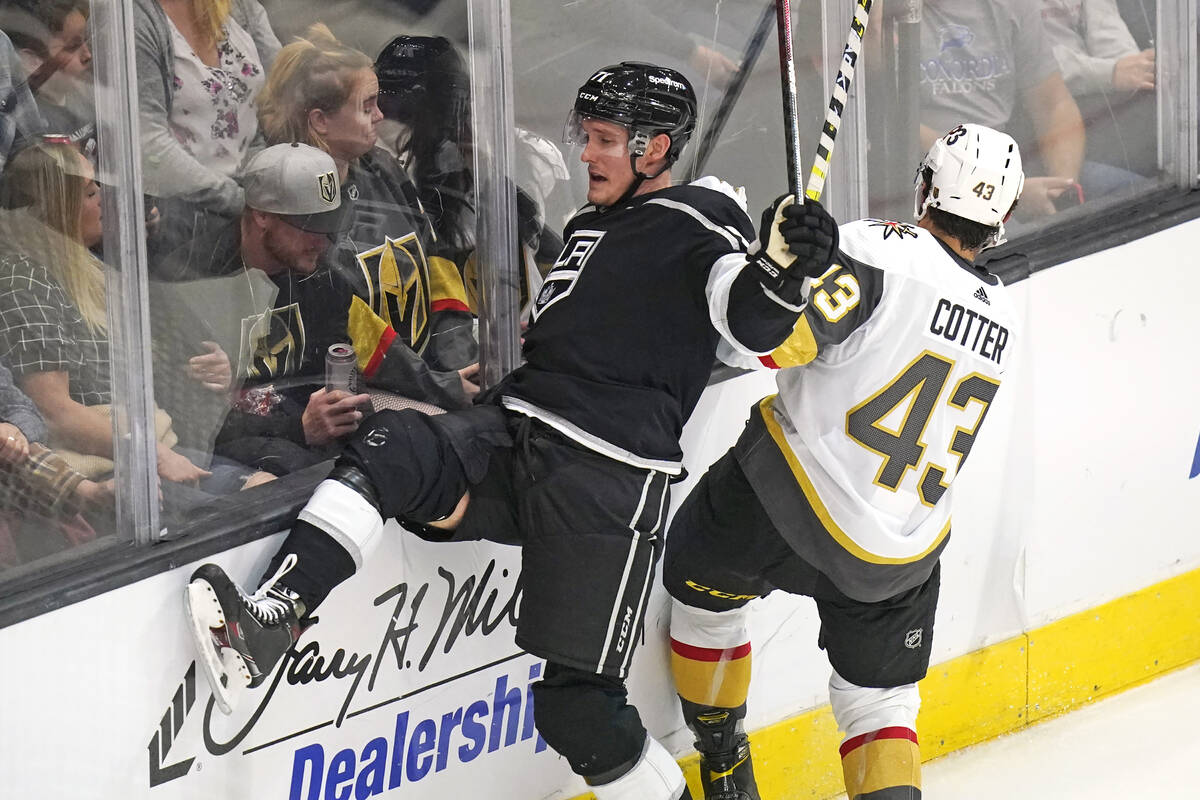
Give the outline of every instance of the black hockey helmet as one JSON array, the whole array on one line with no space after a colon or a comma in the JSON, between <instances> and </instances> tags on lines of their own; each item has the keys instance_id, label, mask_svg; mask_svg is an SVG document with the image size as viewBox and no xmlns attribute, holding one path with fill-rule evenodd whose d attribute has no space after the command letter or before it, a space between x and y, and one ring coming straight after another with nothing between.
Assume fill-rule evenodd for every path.
<instances>
[{"instance_id":1,"label":"black hockey helmet","mask_svg":"<svg viewBox=\"0 0 1200 800\"><path fill-rule=\"evenodd\" d=\"M381 50L374 64L379 83L379 107L386 117L406 122L420 115L431 106L443 109L442 117L448 113L465 114L468 96L469 82L462 58L449 40L439 36L413 36L401 35L394 38Z\"/></svg>"},{"instance_id":2,"label":"black hockey helmet","mask_svg":"<svg viewBox=\"0 0 1200 800\"><path fill-rule=\"evenodd\" d=\"M648 143L655 134L666 133L671 140L667 163L673 163L679 156L695 127L697 106L696 95L687 78L677 70L641 62L624 62L595 71L579 89L564 135L568 143L581 143L580 124L584 118L594 118L625 126L630 132L629 150L632 157L642 156Z\"/></svg>"}]
</instances>

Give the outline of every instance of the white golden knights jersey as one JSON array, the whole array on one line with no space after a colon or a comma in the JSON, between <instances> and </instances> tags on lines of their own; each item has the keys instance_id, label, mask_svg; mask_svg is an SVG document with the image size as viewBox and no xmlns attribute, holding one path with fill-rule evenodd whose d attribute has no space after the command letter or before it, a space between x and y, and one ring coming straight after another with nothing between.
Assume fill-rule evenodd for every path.
<instances>
[{"instance_id":1,"label":"white golden knights jersey","mask_svg":"<svg viewBox=\"0 0 1200 800\"><path fill-rule=\"evenodd\" d=\"M762 401L758 410L823 531L783 533L789 538L818 537L825 541L792 541L794 547L850 595L872 601L872 585L885 597L924 578L949 537L951 487L980 430L1016 348L1014 311L999 279L961 259L926 230L904 223L863 220L841 226L841 253L837 262L813 285L808 304L789 339L762 362L778 369L778 394ZM875 580L866 580L862 562L879 567Z\"/></svg>"}]
</instances>

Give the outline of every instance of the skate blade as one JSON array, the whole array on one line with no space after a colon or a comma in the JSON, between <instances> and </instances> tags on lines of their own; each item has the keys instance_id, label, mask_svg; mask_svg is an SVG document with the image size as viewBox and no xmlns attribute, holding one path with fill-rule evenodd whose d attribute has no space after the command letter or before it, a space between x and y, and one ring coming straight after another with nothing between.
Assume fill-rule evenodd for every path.
<instances>
[{"instance_id":1,"label":"skate blade","mask_svg":"<svg viewBox=\"0 0 1200 800\"><path fill-rule=\"evenodd\" d=\"M198 661L210 686L217 707L226 715L232 714L236 704L236 690L250 684L250 673L241 655L231 648L220 646L213 634L213 629L223 627L226 621L210 585L203 581L194 581L185 588L185 611Z\"/></svg>"}]
</instances>

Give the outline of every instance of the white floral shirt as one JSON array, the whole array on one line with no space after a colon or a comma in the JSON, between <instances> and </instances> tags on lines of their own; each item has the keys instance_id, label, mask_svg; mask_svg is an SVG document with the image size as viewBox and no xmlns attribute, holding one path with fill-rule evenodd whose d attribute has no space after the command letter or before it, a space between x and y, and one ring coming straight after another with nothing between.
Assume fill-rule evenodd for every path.
<instances>
[{"instance_id":1,"label":"white floral shirt","mask_svg":"<svg viewBox=\"0 0 1200 800\"><path fill-rule=\"evenodd\" d=\"M174 76L175 95L169 121L171 130L179 142L199 161L214 171L229 176L237 174L257 130L257 117L254 101L265 80L265 73L252 38L238 23L231 19L225 25L226 36L218 45L218 65L211 67L204 64L172 22L170 26L175 51Z\"/></svg>"}]
</instances>

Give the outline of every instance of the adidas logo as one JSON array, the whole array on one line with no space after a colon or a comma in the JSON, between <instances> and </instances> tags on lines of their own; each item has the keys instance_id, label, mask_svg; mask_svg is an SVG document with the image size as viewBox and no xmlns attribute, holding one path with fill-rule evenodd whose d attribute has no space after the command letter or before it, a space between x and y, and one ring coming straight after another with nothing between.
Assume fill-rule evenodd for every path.
<instances>
[{"instance_id":1,"label":"adidas logo","mask_svg":"<svg viewBox=\"0 0 1200 800\"><path fill-rule=\"evenodd\" d=\"M982 286L974 293L973 297L977 299L990 306L990 301L983 287Z\"/></svg>"}]
</instances>

